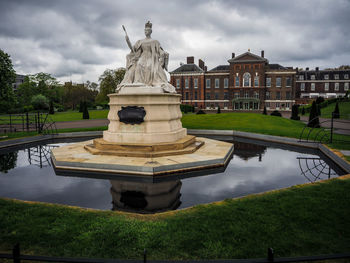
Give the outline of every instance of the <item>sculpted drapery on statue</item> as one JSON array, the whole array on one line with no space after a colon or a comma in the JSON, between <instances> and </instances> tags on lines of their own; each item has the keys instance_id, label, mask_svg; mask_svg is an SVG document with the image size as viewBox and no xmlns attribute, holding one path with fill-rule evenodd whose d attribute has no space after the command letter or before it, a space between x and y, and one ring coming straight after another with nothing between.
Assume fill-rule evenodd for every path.
<instances>
[{"instance_id":1,"label":"sculpted drapery on statue","mask_svg":"<svg viewBox=\"0 0 350 263\"><path fill-rule=\"evenodd\" d=\"M126 58L126 72L124 78L117 88L116 92L120 92L124 87L131 86L138 86L157 87L164 92L169 93L176 93L175 89L168 81L164 69L167 70L168 58L169 57L168 53L163 50L158 41L151 38L152 28L152 24L148 21L145 25L145 32L146 38L136 42L133 47L127 34L126 35L126 41L131 51ZM126 33L126 31L123 25L124 32Z\"/></svg>"}]
</instances>

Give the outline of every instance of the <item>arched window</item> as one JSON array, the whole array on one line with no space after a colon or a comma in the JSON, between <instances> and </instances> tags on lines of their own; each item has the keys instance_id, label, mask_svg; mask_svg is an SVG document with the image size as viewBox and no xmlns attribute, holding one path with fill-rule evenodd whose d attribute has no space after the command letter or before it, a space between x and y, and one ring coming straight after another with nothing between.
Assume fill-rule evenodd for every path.
<instances>
[{"instance_id":1,"label":"arched window","mask_svg":"<svg viewBox=\"0 0 350 263\"><path fill-rule=\"evenodd\" d=\"M251 77L250 73L246 72L245 74L244 72L243 79L243 86L246 87L250 87L251 85Z\"/></svg>"}]
</instances>

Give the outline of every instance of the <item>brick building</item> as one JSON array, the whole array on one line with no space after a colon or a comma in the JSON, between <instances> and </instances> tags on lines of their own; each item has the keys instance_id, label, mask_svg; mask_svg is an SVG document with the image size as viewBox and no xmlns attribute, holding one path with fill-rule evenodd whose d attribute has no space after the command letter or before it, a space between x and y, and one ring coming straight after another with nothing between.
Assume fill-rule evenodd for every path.
<instances>
[{"instance_id":1,"label":"brick building","mask_svg":"<svg viewBox=\"0 0 350 263\"><path fill-rule=\"evenodd\" d=\"M277 64L269 64L269 62L264 56L264 51L261 51L261 56L255 55L249 51L236 57L234 52L226 65L220 65L208 71L202 60L200 58L198 65L194 64L194 57L187 57L187 64L183 64L178 68L170 72L171 82L176 88L177 92L182 95L182 103L194 105L194 106L207 109L214 109L218 108L230 110L257 111L262 110L266 103L266 107L271 110L275 109L286 110L290 110L294 102L295 90L295 79L296 71L291 68L286 68Z\"/></svg>"},{"instance_id":2,"label":"brick building","mask_svg":"<svg viewBox=\"0 0 350 263\"><path fill-rule=\"evenodd\" d=\"M336 70L320 70L317 66L314 71L309 69L298 71L296 78L296 103L300 104L304 104L309 102L309 101L318 97L333 98L345 96L346 92L349 90L350 76L350 69Z\"/></svg>"}]
</instances>

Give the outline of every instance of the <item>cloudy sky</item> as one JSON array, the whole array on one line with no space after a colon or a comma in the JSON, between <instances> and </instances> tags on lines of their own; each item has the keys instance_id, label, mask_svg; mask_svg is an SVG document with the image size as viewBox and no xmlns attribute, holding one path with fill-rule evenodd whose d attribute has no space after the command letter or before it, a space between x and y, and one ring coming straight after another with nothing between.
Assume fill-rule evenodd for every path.
<instances>
[{"instance_id":1,"label":"cloudy sky","mask_svg":"<svg viewBox=\"0 0 350 263\"><path fill-rule=\"evenodd\" d=\"M126 44L121 25L125 25L132 42L144 38L144 23L149 20L154 24L152 38L159 40L164 50L170 53L169 71L176 69L181 62L185 62L187 56L194 56L197 64L200 57L204 60L209 69L221 64L226 64L232 53L241 54L250 48L251 52L260 55L260 50L265 50L265 57L272 63L278 63L284 66L322 68L350 64L350 0L296 0L292 1L276 0L260 0L214 1L209 0L161 1L69 0L0 0L0 49L10 54L16 71L20 74L31 74L39 72L50 73L61 81L71 80L77 82L96 81L106 68L117 68L125 66L125 57L129 50Z\"/></svg>"}]
</instances>

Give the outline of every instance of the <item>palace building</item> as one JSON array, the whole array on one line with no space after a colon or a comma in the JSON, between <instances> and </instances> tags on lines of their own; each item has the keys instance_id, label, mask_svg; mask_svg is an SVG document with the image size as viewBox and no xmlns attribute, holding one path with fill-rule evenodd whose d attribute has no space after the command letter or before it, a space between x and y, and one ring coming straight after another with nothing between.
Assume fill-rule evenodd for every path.
<instances>
[{"instance_id":1,"label":"palace building","mask_svg":"<svg viewBox=\"0 0 350 263\"><path fill-rule=\"evenodd\" d=\"M171 83L175 86L178 93L182 95L184 104L190 104L200 108L211 109L215 109L219 107L225 109L249 111L253 110L257 111L262 110L265 106L270 109L290 110L294 102L295 86L295 79L296 71L291 68L286 68L277 64L270 64L268 60L264 57L264 51L261 51L261 56L255 55L249 51L236 57L234 52L226 65L220 65L208 71L202 60L200 58L198 65L194 64L194 57L187 57L187 63L182 65L170 73L171 79Z\"/></svg>"}]
</instances>

